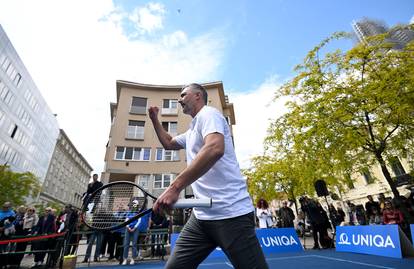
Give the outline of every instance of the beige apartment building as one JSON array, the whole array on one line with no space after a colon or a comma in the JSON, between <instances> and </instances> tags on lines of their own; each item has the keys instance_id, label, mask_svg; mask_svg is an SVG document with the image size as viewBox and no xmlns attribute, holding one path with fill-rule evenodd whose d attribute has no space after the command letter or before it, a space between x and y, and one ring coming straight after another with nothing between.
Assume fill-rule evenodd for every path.
<instances>
[{"instance_id":1,"label":"beige apartment building","mask_svg":"<svg viewBox=\"0 0 414 269\"><path fill-rule=\"evenodd\" d=\"M150 106L159 106L159 119L165 129L173 136L185 132L190 124L192 118L188 115L183 114L178 101L181 91L182 85L169 86L165 85L151 85L125 81L116 81L117 103L110 103L111 117L111 125L105 157L105 166L101 181L105 183L123 180L134 182L142 186L150 192L158 196L165 190L175 178L186 166L185 150L177 151L164 150L158 140L147 112ZM222 81L202 84L208 92L208 105L216 108L222 112L231 127L235 122L233 105L229 103L224 91ZM192 191L190 187L181 193L182 197L193 195Z\"/></svg>"}]
</instances>

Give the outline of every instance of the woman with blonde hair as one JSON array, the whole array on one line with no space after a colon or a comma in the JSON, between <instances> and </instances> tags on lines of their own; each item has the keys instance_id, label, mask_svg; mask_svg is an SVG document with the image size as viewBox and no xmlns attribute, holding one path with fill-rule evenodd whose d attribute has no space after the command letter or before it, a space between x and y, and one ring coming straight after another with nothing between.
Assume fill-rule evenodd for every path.
<instances>
[{"instance_id":1,"label":"woman with blonde hair","mask_svg":"<svg viewBox=\"0 0 414 269\"><path fill-rule=\"evenodd\" d=\"M35 227L38 222L39 218L34 207L29 207L26 212L24 216L23 223L23 230L24 230L26 235L30 234L32 233L32 229Z\"/></svg>"}]
</instances>

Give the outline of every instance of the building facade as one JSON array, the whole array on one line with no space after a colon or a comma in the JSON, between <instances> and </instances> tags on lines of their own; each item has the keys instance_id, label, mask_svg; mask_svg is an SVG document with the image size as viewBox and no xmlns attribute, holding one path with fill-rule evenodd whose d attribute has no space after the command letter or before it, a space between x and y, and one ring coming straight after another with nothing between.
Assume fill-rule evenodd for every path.
<instances>
[{"instance_id":1,"label":"building facade","mask_svg":"<svg viewBox=\"0 0 414 269\"><path fill-rule=\"evenodd\" d=\"M357 37L360 42L364 42L366 39L368 37L381 34L389 33L389 38L388 36L387 41L393 43L393 48L398 50L403 48L406 44L414 39L414 32L413 30L401 25L401 26L394 27L390 29L388 26L381 22L376 20L366 19L361 20L352 22L352 26Z\"/></svg>"},{"instance_id":2,"label":"building facade","mask_svg":"<svg viewBox=\"0 0 414 269\"><path fill-rule=\"evenodd\" d=\"M59 132L58 123L55 116L51 111L14 48L0 24L0 164L8 164L12 170L18 172L24 172L28 171L37 176L41 184L43 184Z\"/></svg>"},{"instance_id":3,"label":"building facade","mask_svg":"<svg viewBox=\"0 0 414 269\"><path fill-rule=\"evenodd\" d=\"M39 200L43 202L52 202L64 205L69 203L78 208L81 208L82 204L82 194L86 191L90 178L91 173L93 169L81 154L77 150L64 131L61 128L60 131L50 164L40 193Z\"/></svg>"},{"instance_id":4,"label":"building facade","mask_svg":"<svg viewBox=\"0 0 414 269\"><path fill-rule=\"evenodd\" d=\"M365 204L368 200L366 195L372 195L376 201L378 196L381 192L387 197L393 197L393 194L389 185L385 178L379 165L374 165L376 166L367 167L363 172L352 175L353 181L349 185L347 190L341 196L341 200L345 201L349 201L355 204ZM406 159L400 158L395 155L392 159L388 160L388 165L387 167L395 183L400 194L401 195L407 196L413 186L413 180L411 174L410 167Z\"/></svg>"},{"instance_id":5,"label":"building facade","mask_svg":"<svg viewBox=\"0 0 414 269\"><path fill-rule=\"evenodd\" d=\"M183 114L178 102L182 86L149 85L117 80L117 102L110 105L112 122L105 157L105 167L102 179L105 183L122 180L135 182L156 195L160 195L186 166L185 151L164 150L159 142L148 115L147 111L150 106L158 106L160 110L159 117L163 127L173 136L185 132L190 124L192 118L188 115ZM230 129L235 122L233 105L228 100L224 93L222 82L202 84L208 92L208 105L212 106L221 111L228 121ZM189 186L181 195L183 197L192 195L192 191Z\"/></svg>"}]
</instances>

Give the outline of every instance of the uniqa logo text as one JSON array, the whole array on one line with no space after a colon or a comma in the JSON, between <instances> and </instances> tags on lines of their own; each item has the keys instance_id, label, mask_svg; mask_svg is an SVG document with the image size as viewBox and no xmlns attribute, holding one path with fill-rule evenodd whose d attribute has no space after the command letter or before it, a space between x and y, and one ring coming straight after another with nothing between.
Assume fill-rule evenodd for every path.
<instances>
[{"instance_id":1,"label":"uniqa logo text","mask_svg":"<svg viewBox=\"0 0 414 269\"><path fill-rule=\"evenodd\" d=\"M352 234L352 244L358 246L380 247L383 248L390 247L395 248L395 246L390 236L388 234L385 238L381 235L377 235L367 234L364 235L360 234ZM343 245L352 245L349 241L348 235L345 233L341 233L338 244Z\"/></svg>"},{"instance_id":2,"label":"uniqa logo text","mask_svg":"<svg viewBox=\"0 0 414 269\"><path fill-rule=\"evenodd\" d=\"M294 238L293 236L276 236L272 237L265 237L261 238L261 240L264 246L268 247L273 246L287 246L294 245L294 244L298 245L298 243Z\"/></svg>"}]
</instances>

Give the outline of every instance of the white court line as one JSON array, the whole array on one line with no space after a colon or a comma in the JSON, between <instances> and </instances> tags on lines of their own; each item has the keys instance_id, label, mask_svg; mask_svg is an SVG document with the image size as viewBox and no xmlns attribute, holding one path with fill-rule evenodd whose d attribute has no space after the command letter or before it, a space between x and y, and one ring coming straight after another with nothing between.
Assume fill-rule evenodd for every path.
<instances>
[{"instance_id":1,"label":"white court line","mask_svg":"<svg viewBox=\"0 0 414 269\"><path fill-rule=\"evenodd\" d=\"M320 255L302 255L298 256L291 256L272 258L268 258L265 260L285 260L289 259L306 258L313 257L320 258L337 261L344 262L372 267L386 269L396 269L396 268L366 263L336 258L322 256ZM219 262L215 263L205 263L200 265L204 266L208 266L221 265L225 264L229 266L230 268L234 268L233 267L230 262Z\"/></svg>"},{"instance_id":2,"label":"white court line","mask_svg":"<svg viewBox=\"0 0 414 269\"><path fill-rule=\"evenodd\" d=\"M383 266L379 265L372 264L359 262L348 260L336 258L328 257L317 255L310 255L312 256L320 258L324 258L325 259L338 261L351 263L356 264L367 266L376 267L376 268L391 269L395 269L397 268Z\"/></svg>"}]
</instances>

